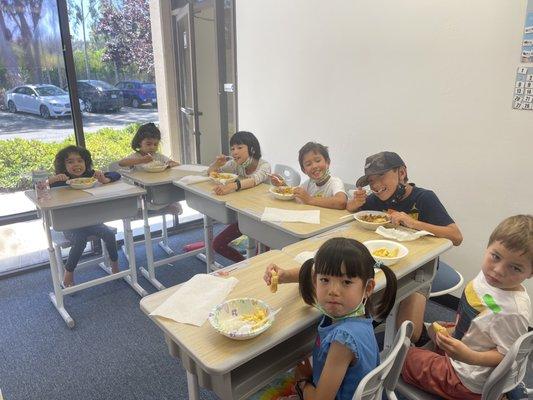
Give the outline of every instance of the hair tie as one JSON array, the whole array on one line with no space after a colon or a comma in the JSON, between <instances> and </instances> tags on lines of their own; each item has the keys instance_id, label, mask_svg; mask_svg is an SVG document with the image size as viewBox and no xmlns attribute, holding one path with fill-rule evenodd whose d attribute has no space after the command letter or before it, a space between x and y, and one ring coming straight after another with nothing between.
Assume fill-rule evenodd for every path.
<instances>
[{"instance_id":1,"label":"hair tie","mask_svg":"<svg viewBox=\"0 0 533 400\"><path fill-rule=\"evenodd\" d=\"M384 264L382 261L376 261L374 265L374 268L381 269Z\"/></svg>"}]
</instances>

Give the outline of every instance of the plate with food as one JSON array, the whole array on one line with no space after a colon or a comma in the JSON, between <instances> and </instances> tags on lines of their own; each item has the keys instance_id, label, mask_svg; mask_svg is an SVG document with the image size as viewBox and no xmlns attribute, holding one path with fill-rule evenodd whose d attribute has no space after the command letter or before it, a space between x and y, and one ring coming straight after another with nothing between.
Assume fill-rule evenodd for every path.
<instances>
[{"instance_id":1,"label":"plate with food","mask_svg":"<svg viewBox=\"0 0 533 400\"><path fill-rule=\"evenodd\" d=\"M89 177L87 178L76 178L67 180L66 182L71 188L76 189L86 189L91 188L97 183L97 179L93 177Z\"/></svg>"},{"instance_id":2,"label":"plate with food","mask_svg":"<svg viewBox=\"0 0 533 400\"><path fill-rule=\"evenodd\" d=\"M167 169L168 165L159 161L153 161L143 164L139 164L139 167L145 171L154 173L161 172Z\"/></svg>"},{"instance_id":3,"label":"plate with food","mask_svg":"<svg viewBox=\"0 0 533 400\"><path fill-rule=\"evenodd\" d=\"M209 321L215 330L223 335L236 340L243 340L250 339L257 336L270 328L274 321L275 317L275 313L268 304L261 300L254 298L236 298L224 302L216 306L209 314Z\"/></svg>"},{"instance_id":4,"label":"plate with food","mask_svg":"<svg viewBox=\"0 0 533 400\"><path fill-rule=\"evenodd\" d=\"M277 199L284 200L291 200L295 198L294 191L295 187L287 186L273 186L269 188L269 192Z\"/></svg>"},{"instance_id":5,"label":"plate with food","mask_svg":"<svg viewBox=\"0 0 533 400\"><path fill-rule=\"evenodd\" d=\"M367 211L360 211L354 214L353 215L354 219L359 223L359 225L366 229L375 231L379 226L383 226L389 224L391 221L390 215L384 212L378 211L373 211L369 210Z\"/></svg>"},{"instance_id":6,"label":"plate with food","mask_svg":"<svg viewBox=\"0 0 533 400\"><path fill-rule=\"evenodd\" d=\"M393 265L408 255L409 251L405 246L396 242L387 240L372 240L363 242L375 260L382 263L387 266Z\"/></svg>"},{"instance_id":7,"label":"plate with food","mask_svg":"<svg viewBox=\"0 0 533 400\"><path fill-rule=\"evenodd\" d=\"M235 181L238 177L238 175L230 173L216 172L211 172L209 175L210 179L214 182L224 185Z\"/></svg>"}]
</instances>

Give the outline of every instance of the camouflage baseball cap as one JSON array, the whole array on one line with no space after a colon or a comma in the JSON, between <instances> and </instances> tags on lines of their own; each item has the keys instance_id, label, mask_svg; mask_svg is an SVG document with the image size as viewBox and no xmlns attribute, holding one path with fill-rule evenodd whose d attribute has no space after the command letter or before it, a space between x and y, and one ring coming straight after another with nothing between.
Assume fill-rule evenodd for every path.
<instances>
[{"instance_id":1,"label":"camouflage baseball cap","mask_svg":"<svg viewBox=\"0 0 533 400\"><path fill-rule=\"evenodd\" d=\"M405 164L401 158L397 153L393 152L384 151L373 155L366 158L365 165L364 169L365 175L359 178L356 183L356 187L363 187L369 184L368 180L369 176L374 175L382 174L394 168L397 168L401 166L405 166Z\"/></svg>"}]
</instances>

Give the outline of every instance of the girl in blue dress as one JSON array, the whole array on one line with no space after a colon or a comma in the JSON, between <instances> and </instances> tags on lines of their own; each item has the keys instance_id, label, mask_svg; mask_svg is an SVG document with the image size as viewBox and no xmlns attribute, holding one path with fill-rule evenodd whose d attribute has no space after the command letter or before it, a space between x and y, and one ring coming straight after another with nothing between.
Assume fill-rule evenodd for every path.
<instances>
[{"instance_id":1,"label":"girl in blue dress","mask_svg":"<svg viewBox=\"0 0 533 400\"><path fill-rule=\"evenodd\" d=\"M312 368L307 360L297 367L296 374L298 381L296 387L302 399L339 400L351 400L359 383L366 374L379 365L379 352L372 325L372 315L377 319L385 318L393 307L395 301L397 285L395 274L387 266L380 266L386 278L386 286L380 299L370 298L375 287L375 261L366 247L356 240L341 237L328 240L320 248L313 259L306 260L299 272L299 285L300 293L304 301L320 310L324 315L318 327L318 333L313 352L313 363Z\"/></svg>"}]
</instances>

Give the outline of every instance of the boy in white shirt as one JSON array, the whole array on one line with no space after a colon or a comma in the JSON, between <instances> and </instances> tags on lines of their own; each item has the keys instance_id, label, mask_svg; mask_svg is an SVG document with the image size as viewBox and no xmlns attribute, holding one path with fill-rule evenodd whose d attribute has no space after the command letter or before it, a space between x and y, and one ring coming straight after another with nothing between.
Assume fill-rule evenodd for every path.
<instances>
[{"instance_id":1,"label":"boy in white shirt","mask_svg":"<svg viewBox=\"0 0 533 400\"><path fill-rule=\"evenodd\" d=\"M444 354L414 347L409 350L402 372L403 379L413 385L447 399L480 399L483 385L492 371L501 361L514 342L527 331L531 310L531 302L522 282L533 276L533 215L517 215L508 218L499 224L490 237L480 272L465 288L459 305L453 337L444 333L436 333L435 340L437 346Z\"/></svg>"},{"instance_id":2,"label":"boy in white shirt","mask_svg":"<svg viewBox=\"0 0 533 400\"><path fill-rule=\"evenodd\" d=\"M329 153L327 147L321 144L313 142L307 142L299 151L299 163L302 170L309 178L299 187L294 189L295 198L302 203L322 207L336 209L343 209L346 207L347 197L342 180L340 178L331 176L329 171L330 161Z\"/></svg>"}]
</instances>

